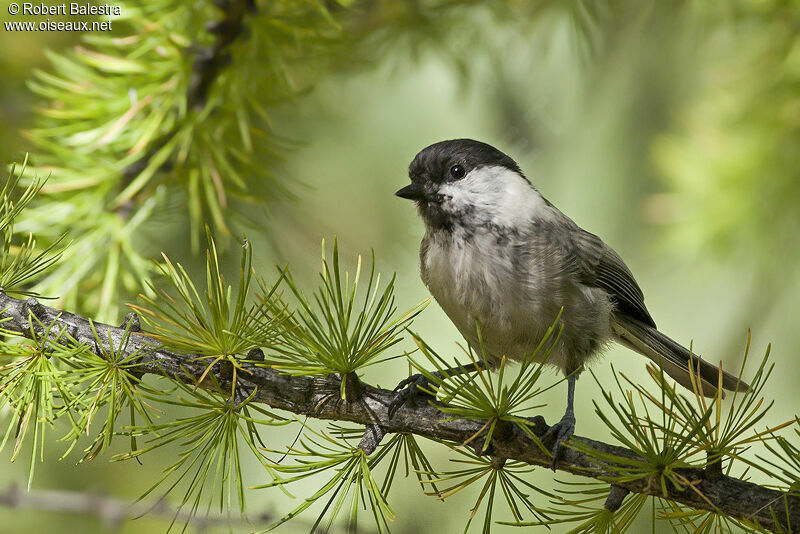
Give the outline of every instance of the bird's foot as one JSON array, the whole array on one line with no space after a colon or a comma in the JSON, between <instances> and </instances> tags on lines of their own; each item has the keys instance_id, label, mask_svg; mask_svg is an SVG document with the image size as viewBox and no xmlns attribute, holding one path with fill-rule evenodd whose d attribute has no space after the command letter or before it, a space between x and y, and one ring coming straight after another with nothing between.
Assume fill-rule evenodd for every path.
<instances>
[{"instance_id":1,"label":"bird's foot","mask_svg":"<svg viewBox=\"0 0 800 534\"><path fill-rule=\"evenodd\" d=\"M430 390L432 385L431 381L421 374L413 374L400 382L394 389L395 394L388 406L388 412L389 418L392 418L397 410L402 406L418 398L426 398L426 400L430 400L436 397L424 390Z\"/></svg>"},{"instance_id":2,"label":"bird's foot","mask_svg":"<svg viewBox=\"0 0 800 534\"><path fill-rule=\"evenodd\" d=\"M552 454L553 460L552 468L555 471L556 464L563 450L562 445L574 434L576 420L573 413L566 412L560 421L551 426L542 438L543 443L553 440Z\"/></svg>"}]
</instances>

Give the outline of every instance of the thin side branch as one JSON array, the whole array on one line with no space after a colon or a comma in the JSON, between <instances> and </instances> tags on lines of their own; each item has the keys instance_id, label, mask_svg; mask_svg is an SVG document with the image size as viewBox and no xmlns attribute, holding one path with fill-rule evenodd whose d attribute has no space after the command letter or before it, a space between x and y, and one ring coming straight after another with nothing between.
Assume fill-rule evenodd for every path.
<instances>
[{"instance_id":1,"label":"thin side branch","mask_svg":"<svg viewBox=\"0 0 800 534\"><path fill-rule=\"evenodd\" d=\"M388 433L401 432L462 443L470 439L485 426L485 421L453 419L434 405L427 403L408 404L399 408L392 418L388 417L387 407L394 395L392 391L361 384L364 397L356 402L339 401L340 379L333 375L314 377L284 375L271 368L249 367L250 373L239 373L239 385L248 395L255 390L254 399L277 409L325 420L347 421L380 429ZM692 508L720 512L740 520L756 523L773 532L800 524L800 498L725 475L710 477L701 469L683 469L679 472L693 487L681 491L668 486L668 495L662 495L661 485L647 478L621 482L621 466L610 467L587 454L567 448L556 465L558 470L602 480L614 479L618 490L663 497ZM44 325L53 324L54 334L62 330L76 340L95 350L95 336L87 318L41 305L36 299L19 300L0 292L0 318L5 329L30 337L31 313ZM203 373L207 364L190 356L175 354L157 347L151 338L133 333L126 347L120 350L122 357L150 349L143 357L141 371L164 376L194 384ZM510 431L496 434L484 453L494 457L518 460L534 465L552 467L552 458L543 452L522 432L512 425ZM578 436L572 438L598 451L639 462L638 455L628 449ZM124 328L95 323L95 327L103 342L119 347L122 343ZM549 428L542 417L531 418L531 428L539 436L543 436ZM230 379L214 369L223 388L231 386ZM34 321L34 330L39 335L48 334Z\"/></svg>"},{"instance_id":2,"label":"thin side branch","mask_svg":"<svg viewBox=\"0 0 800 534\"><path fill-rule=\"evenodd\" d=\"M242 32L244 28L244 18L246 14L255 12L256 8L254 0L217 0L216 5L223 13L223 19L211 22L206 27L207 31L216 36L213 44L209 46L197 46L193 47L195 54L187 94L187 108L200 111L205 105L208 93L213 83L223 68L231 62L227 49ZM126 179L131 180L145 169L160 147L180 129L180 125L176 125L173 129L151 145L152 147L145 156L123 169L122 174ZM168 167L170 162L166 162L162 167Z\"/></svg>"},{"instance_id":3,"label":"thin side branch","mask_svg":"<svg viewBox=\"0 0 800 534\"><path fill-rule=\"evenodd\" d=\"M60 512L93 516L99 518L109 530L117 530L124 521L146 516L151 517L156 516L168 521L174 520L191 525L198 532L203 532L212 527L252 526L262 524L267 525L279 519L280 515L266 512L248 520L235 516L231 517L195 514L185 510L178 510L168 505L164 500L131 502L102 494L60 490L36 490L30 491L13 484L0 492L0 505L12 509L23 509Z\"/></svg>"},{"instance_id":4,"label":"thin side branch","mask_svg":"<svg viewBox=\"0 0 800 534\"><path fill-rule=\"evenodd\" d=\"M137 502L133 503L101 494L59 490L42 490L28 491L16 485L11 485L0 493L0 506L16 509L28 509L40 511L51 511L94 516L102 520L108 529L117 529L123 521L137 518L145 515L162 517L168 521L175 519L188 523L201 532L212 526L232 526L245 522L237 517L205 516L198 514L192 515L189 511L176 510L162 500L154 502ZM266 514L256 520L267 524L277 518Z\"/></svg>"}]
</instances>

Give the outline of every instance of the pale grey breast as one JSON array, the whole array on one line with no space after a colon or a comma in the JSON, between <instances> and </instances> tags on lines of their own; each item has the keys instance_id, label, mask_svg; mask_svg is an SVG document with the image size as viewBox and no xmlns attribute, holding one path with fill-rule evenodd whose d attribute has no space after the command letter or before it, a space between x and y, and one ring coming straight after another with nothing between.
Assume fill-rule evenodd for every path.
<instances>
[{"instance_id":1,"label":"pale grey breast","mask_svg":"<svg viewBox=\"0 0 800 534\"><path fill-rule=\"evenodd\" d=\"M496 228L468 232L455 228L450 231L429 231L423 240L420 251L421 277L431 293L477 354L481 354L476 328L476 321L480 326L487 362L496 365L502 356L517 360L531 356L564 305L561 323L566 327L547 362L570 372L601 348L610 337L609 317L612 309L606 292L578 284L565 272L561 254L554 254L545 235L498 232Z\"/></svg>"}]
</instances>

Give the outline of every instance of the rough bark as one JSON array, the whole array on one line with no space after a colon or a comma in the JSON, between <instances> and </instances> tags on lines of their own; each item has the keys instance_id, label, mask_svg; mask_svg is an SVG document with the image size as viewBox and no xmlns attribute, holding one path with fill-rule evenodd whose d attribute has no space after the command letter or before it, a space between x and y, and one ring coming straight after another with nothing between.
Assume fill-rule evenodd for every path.
<instances>
[{"instance_id":1,"label":"rough bark","mask_svg":"<svg viewBox=\"0 0 800 534\"><path fill-rule=\"evenodd\" d=\"M251 373L239 373L239 386L248 395L255 389L255 399L277 409L325 420L348 421L368 427L362 446L372 448L385 433L404 432L430 438L466 442L484 427L485 421L454 419L429 402L414 402L400 407L392 418L388 417L387 408L394 392L360 383L362 398L355 402L346 402L339 399L340 377L333 375L314 377L287 376L271 368L249 367ZM661 485L647 477L621 483L619 466L612 468L588 454L567 448L555 466L559 470L603 480L614 478L617 490L664 497L692 508L720 512L737 519L755 523L772 532L789 531L795 525L800 525L800 498L719 473L707 473L702 469L682 469L679 473L695 487L680 491L668 486L668 494L663 496ZM39 319L33 323L37 335L45 334L39 323L52 326L52 333L62 330L78 342L94 349L95 339L89 319L42 305L34 299L19 300L0 292L0 317L3 329L31 336L31 314ZM125 355L143 351L141 371L193 383L204 372L206 364L190 356L176 354L155 346L152 338L133 333L124 349ZM552 458L537 448L529 437L510 424L503 432L496 432L486 453L498 458L514 459L535 465L552 467ZM628 449L579 436L572 437L592 449L620 457L637 460L636 453ZM115 348L121 345L125 328L93 323L104 345L110 341ZM532 430L541 437L549 428L542 417L531 418ZM227 373L216 372L222 388L231 386ZM479 438L470 443L481 445Z\"/></svg>"}]
</instances>

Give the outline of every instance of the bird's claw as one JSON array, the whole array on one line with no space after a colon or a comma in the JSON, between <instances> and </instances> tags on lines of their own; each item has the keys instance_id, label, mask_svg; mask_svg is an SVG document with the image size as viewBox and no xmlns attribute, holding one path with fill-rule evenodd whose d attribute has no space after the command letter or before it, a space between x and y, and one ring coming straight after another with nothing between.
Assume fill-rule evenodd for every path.
<instances>
[{"instance_id":1,"label":"bird's claw","mask_svg":"<svg viewBox=\"0 0 800 534\"><path fill-rule=\"evenodd\" d=\"M395 394L388 406L388 414L391 419L399 408L409 402L421 396L430 398L433 396L422 390L430 389L431 381L421 374L413 374L400 382L393 390Z\"/></svg>"},{"instance_id":2,"label":"bird's claw","mask_svg":"<svg viewBox=\"0 0 800 534\"><path fill-rule=\"evenodd\" d=\"M556 464L563 450L562 445L573 435L575 428L575 418L573 414L569 413L565 413L561 420L550 427L542 438L543 443L554 439L552 450L553 463L552 467L555 471Z\"/></svg>"}]
</instances>

